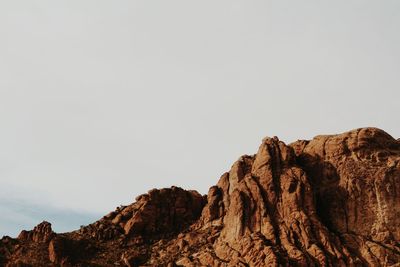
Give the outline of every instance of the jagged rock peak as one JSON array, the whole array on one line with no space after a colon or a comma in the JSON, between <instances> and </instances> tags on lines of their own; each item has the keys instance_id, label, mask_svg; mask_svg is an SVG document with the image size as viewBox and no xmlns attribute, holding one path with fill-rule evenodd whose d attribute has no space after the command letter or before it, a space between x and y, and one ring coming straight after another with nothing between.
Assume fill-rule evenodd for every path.
<instances>
[{"instance_id":1,"label":"jagged rock peak","mask_svg":"<svg viewBox=\"0 0 400 267\"><path fill-rule=\"evenodd\" d=\"M264 139L255 155L240 157L209 191L206 196L176 187L151 191L136 198L136 202L127 206L121 206L98 221L71 233L53 234L49 223L43 223L31 231L23 231L18 239L3 238L0 243L0 265L27 264L33 266L171 266L400 266L400 142L382 130L375 128L361 128L337 135L321 135L309 140L300 140L287 145L276 137Z\"/></svg>"},{"instance_id":2,"label":"jagged rock peak","mask_svg":"<svg viewBox=\"0 0 400 267\"><path fill-rule=\"evenodd\" d=\"M174 186L169 188L151 190L146 194L141 195L136 198L136 202L130 205L117 207L115 211L111 212L95 223L81 229L80 233L89 235L100 240L104 240L128 236L139 239L144 236L148 238L158 238L176 233L188 226L200 216L202 209L205 204L205 198L196 191L189 191Z\"/></svg>"},{"instance_id":3,"label":"jagged rock peak","mask_svg":"<svg viewBox=\"0 0 400 267\"><path fill-rule=\"evenodd\" d=\"M34 229L30 231L24 231L26 230L21 231L21 232L18 237L19 240L29 241L38 242L46 242L50 240L53 237L54 233L51 226L51 223L47 222L48 221L44 221L34 227Z\"/></svg>"}]
</instances>

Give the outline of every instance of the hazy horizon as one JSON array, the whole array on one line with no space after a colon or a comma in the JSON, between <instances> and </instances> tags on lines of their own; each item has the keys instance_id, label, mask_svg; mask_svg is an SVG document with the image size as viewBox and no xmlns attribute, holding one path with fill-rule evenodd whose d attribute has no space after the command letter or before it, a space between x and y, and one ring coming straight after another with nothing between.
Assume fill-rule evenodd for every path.
<instances>
[{"instance_id":1,"label":"hazy horizon","mask_svg":"<svg viewBox=\"0 0 400 267\"><path fill-rule=\"evenodd\" d=\"M0 209L5 216L0 217L0 235L15 235L23 229L29 229L43 220L49 220L57 231L68 231L90 222L120 205L132 203L135 197L151 189L175 185L205 193L241 154L254 154L264 136L277 136L287 143L321 134L332 134L369 126L381 128L397 139L400 135L399 113L400 83L400 1L250 1L124 1L113 2L100 0L38 1L14 0L0 2Z\"/></svg>"}]
</instances>

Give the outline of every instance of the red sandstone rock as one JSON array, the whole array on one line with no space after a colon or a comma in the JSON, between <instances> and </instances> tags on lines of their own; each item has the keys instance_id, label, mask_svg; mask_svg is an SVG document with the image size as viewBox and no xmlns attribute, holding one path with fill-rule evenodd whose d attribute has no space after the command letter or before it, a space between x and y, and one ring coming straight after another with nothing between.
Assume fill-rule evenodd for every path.
<instances>
[{"instance_id":1,"label":"red sandstone rock","mask_svg":"<svg viewBox=\"0 0 400 267\"><path fill-rule=\"evenodd\" d=\"M36 243L43 242L47 242L54 236L54 232L52 230L51 225L49 222L43 221L43 222L34 227L35 228L31 231L26 231L24 230L19 234L18 239L20 240L36 242Z\"/></svg>"},{"instance_id":2,"label":"red sandstone rock","mask_svg":"<svg viewBox=\"0 0 400 267\"><path fill-rule=\"evenodd\" d=\"M374 128L364 128L337 135L316 136L312 141L300 140L287 146L276 137L264 139L257 153L252 156L242 156L232 167L230 171L222 175L216 186L211 187L206 199L196 192L173 187L169 189L153 190L137 198L135 203L118 208L98 221L77 231L64 234L53 234L49 223L43 223L30 232L23 231L17 239L3 238L0 243L0 265L30 264L30 266L254 266L400 266L400 142L381 130Z\"/></svg>"}]
</instances>

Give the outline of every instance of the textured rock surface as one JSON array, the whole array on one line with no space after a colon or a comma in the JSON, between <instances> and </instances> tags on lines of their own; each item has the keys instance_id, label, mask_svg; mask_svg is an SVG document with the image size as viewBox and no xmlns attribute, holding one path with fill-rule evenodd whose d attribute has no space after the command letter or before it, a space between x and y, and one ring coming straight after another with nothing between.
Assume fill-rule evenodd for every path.
<instances>
[{"instance_id":1,"label":"textured rock surface","mask_svg":"<svg viewBox=\"0 0 400 267\"><path fill-rule=\"evenodd\" d=\"M11 266L400 266L400 142L381 130L374 128L364 128L337 135L316 136L311 142L302 140L286 145L275 137L264 139L257 153L251 156L242 156L232 167L230 171L222 175L216 186L211 187L207 196L203 197L194 191L186 191L177 187L152 191L137 198L135 203L118 208L98 221L71 233L55 234L48 223L44 222L31 231L23 231L17 239L3 237L0 243L0 265Z\"/></svg>"}]
</instances>

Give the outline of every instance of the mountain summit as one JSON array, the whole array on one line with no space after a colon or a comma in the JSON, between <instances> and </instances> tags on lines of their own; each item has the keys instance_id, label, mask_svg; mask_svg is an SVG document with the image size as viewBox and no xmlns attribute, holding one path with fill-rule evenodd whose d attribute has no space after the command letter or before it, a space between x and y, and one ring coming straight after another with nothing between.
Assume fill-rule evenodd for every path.
<instances>
[{"instance_id":1,"label":"mountain summit","mask_svg":"<svg viewBox=\"0 0 400 267\"><path fill-rule=\"evenodd\" d=\"M133 204L119 207L96 222L73 232L58 234L52 231L50 223L43 222L30 231L22 231L17 238L3 237L0 242L0 266L228 266L400 266L400 140L396 140L384 131L376 128L363 128L336 135L320 135L311 140L300 140L287 145L276 137L264 139L257 153L240 157L209 191L206 196L176 187L151 191L138 197Z\"/></svg>"}]
</instances>

